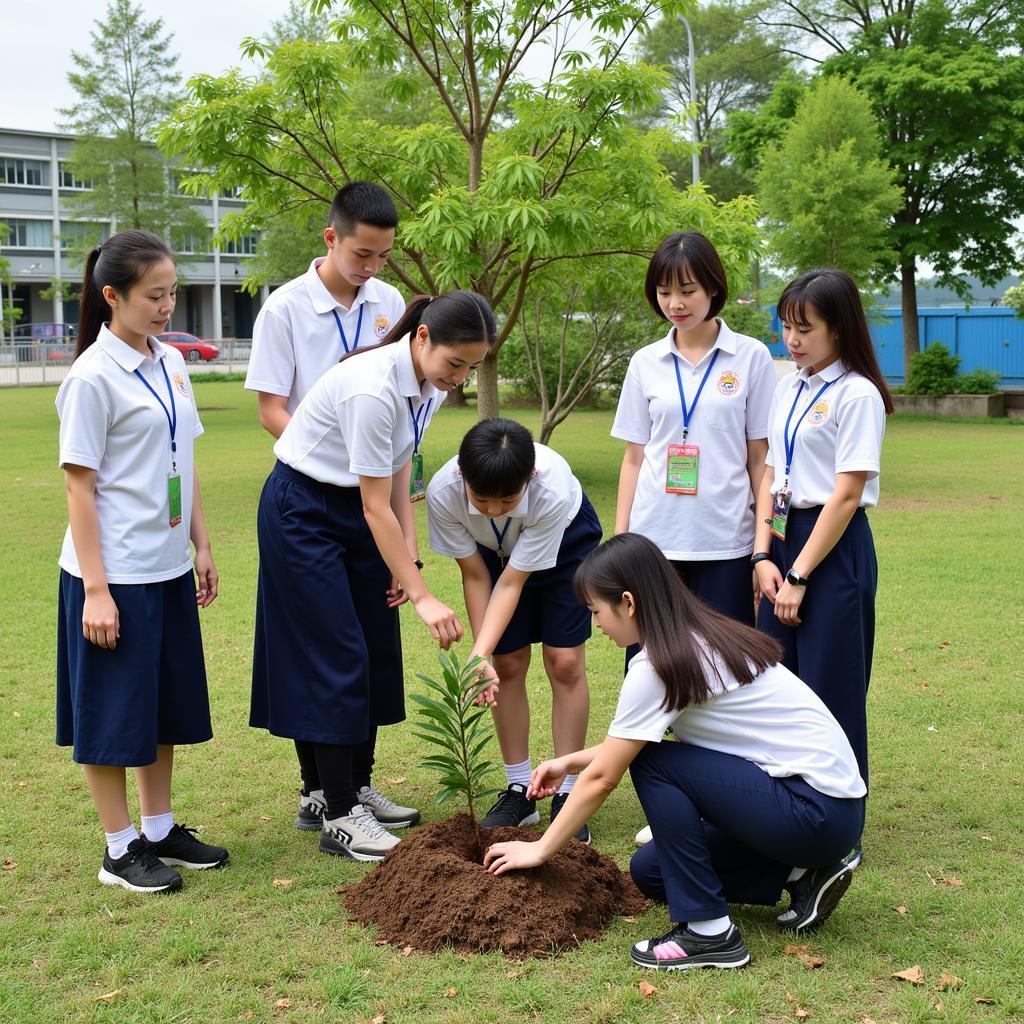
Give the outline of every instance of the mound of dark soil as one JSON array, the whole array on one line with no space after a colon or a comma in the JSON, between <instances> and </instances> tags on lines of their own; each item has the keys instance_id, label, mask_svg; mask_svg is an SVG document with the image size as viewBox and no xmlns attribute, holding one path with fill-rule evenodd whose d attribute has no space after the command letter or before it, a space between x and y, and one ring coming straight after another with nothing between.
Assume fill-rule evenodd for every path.
<instances>
[{"instance_id":1,"label":"mound of dark soil","mask_svg":"<svg viewBox=\"0 0 1024 1024\"><path fill-rule=\"evenodd\" d=\"M599 937L614 915L642 914L649 904L612 859L573 839L545 865L529 871L515 871L496 877L485 872L473 825L465 814L448 821L425 824L407 837L363 880L345 890L344 901L350 917L362 924L375 924L384 940L430 952L448 944L463 951L501 950L511 955L546 955ZM524 828L481 829L484 845L509 840L537 841L540 832Z\"/></svg>"}]
</instances>

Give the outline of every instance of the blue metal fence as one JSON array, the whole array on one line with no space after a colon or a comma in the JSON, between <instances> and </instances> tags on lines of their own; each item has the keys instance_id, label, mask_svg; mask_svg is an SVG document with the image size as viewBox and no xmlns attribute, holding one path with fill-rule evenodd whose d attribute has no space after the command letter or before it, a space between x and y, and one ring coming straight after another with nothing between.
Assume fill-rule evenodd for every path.
<instances>
[{"instance_id":1,"label":"blue metal fence","mask_svg":"<svg viewBox=\"0 0 1024 1024\"><path fill-rule=\"evenodd\" d=\"M922 349L937 341L946 345L952 353L961 357L961 370L966 373L977 369L996 370L1000 373L1002 387L1024 387L1024 319L1017 318L1013 310L1005 307L926 307L918 310L919 334ZM902 383L904 378L902 314L900 307L886 307L877 311L877 317L869 325L883 375L892 383ZM781 329L776 310L772 308L772 341L768 346L774 356L786 357L786 350L781 338Z\"/></svg>"}]
</instances>

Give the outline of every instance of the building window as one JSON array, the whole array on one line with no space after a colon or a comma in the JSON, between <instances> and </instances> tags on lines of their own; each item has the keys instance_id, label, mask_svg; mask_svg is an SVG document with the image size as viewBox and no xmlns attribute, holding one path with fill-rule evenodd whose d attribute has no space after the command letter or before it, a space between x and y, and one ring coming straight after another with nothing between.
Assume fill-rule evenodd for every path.
<instances>
[{"instance_id":1,"label":"building window","mask_svg":"<svg viewBox=\"0 0 1024 1024\"><path fill-rule=\"evenodd\" d=\"M257 234L253 233L244 236L237 241L229 240L225 243L223 250L225 254L236 255L255 255L257 248L258 238Z\"/></svg>"},{"instance_id":2,"label":"building window","mask_svg":"<svg viewBox=\"0 0 1024 1024\"><path fill-rule=\"evenodd\" d=\"M91 179L85 179L77 177L71 170L66 162L60 160L59 165L59 185L62 189L85 190L90 190L94 187Z\"/></svg>"},{"instance_id":3,"label":"building window","mask_svg":"<svg viewBox=\"0 0 1024 1024\"><path fill-rule=\"evenodd\" d=\"M50 163L46 161L0 156L0 184L12 185L35 186L41 187L50 185Z\"/></svg>"},{"instance_id":4,"label":"building window","mask_svg":"<svg viewBox=\"0 0 1024 1024\"><path fill-rule=\"evenodd\" d=\"M178 254L185 255L195 255L206 254L211 251L212 227L199 232L191 231L175 241Z\"/></svg>"},{"instance_id":5,"label":"building window","mask_svg":"<svg viewBox=\"0 0 1024 1024\"><path fill-rule=\"evenodd\" d=\"M224 188L219 191L220 197L229 200L241 200L242 198L243 186L233 186L235 187Z\"/></svg>"},{"instance_id":6,"label":"building window","mask_svg":"<svg viewBox=\"0 0 1024 1024\"><path fill-rule=\"evenodd\" d=\"M6 240L0 239L0 245L6 248L18 248L51 249L53 241L52 223L49 219L38 220L2 218L0 224L6 227Z\"/></svg>"},{"instance_id":7,"label":"building window","mask_svg":"<svg viewBox=\"0 0 1024 1024\"><path fill-rule=\"evenodd\" d=\"M72 249L82 249L100 244L109 238L109 225L101 222L84 222L62 221L60 225L60 247L63 252Z\"/></svg>"}]
</instances>

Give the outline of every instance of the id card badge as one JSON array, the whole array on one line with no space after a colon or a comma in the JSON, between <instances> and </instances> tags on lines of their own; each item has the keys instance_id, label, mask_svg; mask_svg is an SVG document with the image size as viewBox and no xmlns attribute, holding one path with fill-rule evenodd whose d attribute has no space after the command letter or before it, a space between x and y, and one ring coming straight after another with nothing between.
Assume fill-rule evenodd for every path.
<instances>
[{"instance_id":1,"label":"id card badge","mask_svg":"<svg viewBox=\"0 0 1024 1024\"><path fill-rule=\"evenodd\" d=\"M693 495L697 495L697 488L699 457L699 445L668 445L665 491L669 493Z\"/></svg>"},{"instance_id":2,"label":"id card badge","mask_svg":"<svg viewBox=\"0 0 1024 1024\"><path fill-rule=\"evenodd\" d=\"M173 528L181 523L182 519L181 478L176 472L168 475L169 521L169 526Z\"/></svg>"},{"instance_id":3,"label":"id card badge","mask_svg":"<svg viewBox=\"0 0 1024 1024\"><path fill-rule=\"evenodd\" d=\"M415 502L425 499L424 469L424 462L422 453L417 451L413 454L411 462L410 501Z\"/></svg>"},{"instance_id":4,"label":"id card badge","mask_svg":"<svg viewBox=\"0 0 1024 1024\"><path fill-rule=\"evenodd\" d=\"M774 494L770 530L771 534L781 540L785 540L786 530L792 495L792 491L781 488Z\"/></svg>"}]
</instances>

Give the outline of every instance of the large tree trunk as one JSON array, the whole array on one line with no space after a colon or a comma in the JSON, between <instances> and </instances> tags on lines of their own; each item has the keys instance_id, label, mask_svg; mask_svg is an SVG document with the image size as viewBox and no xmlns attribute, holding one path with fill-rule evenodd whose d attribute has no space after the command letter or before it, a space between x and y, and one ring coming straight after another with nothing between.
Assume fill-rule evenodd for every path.
<instances>
[{"instance_id":1,"label":"large tree trunk","mask_svg":"<svg viewBox=\"0 0 1024 1024\"><path fill-rule=\"evenodd\" d=\"M911 358L919 352L918 311L916 289L916 277L914 261L912 258L910 264L901 267L901 289L904 349L904 382L909 371Z\"/></svg>"},{"instance_id":2,"label":"large tree trunk","mask_svg":"<svg viewBox=\"0 0 1024 1024\"><path fill-rule=\"evenodd\" d=\"M495 353L489 353L476 371L477 377L477 398L478 414L481 419L499 416L498 380L498 365Z\"/></svg>"}]
</instances>

